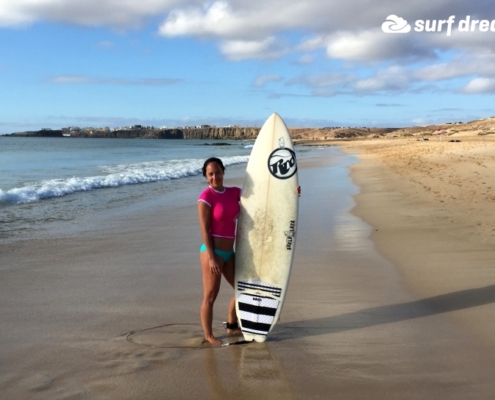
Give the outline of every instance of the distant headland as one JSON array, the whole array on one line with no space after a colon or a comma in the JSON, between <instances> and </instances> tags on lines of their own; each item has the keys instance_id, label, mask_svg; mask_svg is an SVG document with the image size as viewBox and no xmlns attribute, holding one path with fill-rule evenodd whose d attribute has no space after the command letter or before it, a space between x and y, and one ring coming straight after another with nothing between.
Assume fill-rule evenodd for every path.
<instances>
[{"instance_id":1,"label":"distant headland","mask_svg":"<svg viewBox=\"0 0 495 400\"><path fill-rule=\"evenodd\" d=\"M173 128L135 125L127 127L112 128L106 127L102 128L86 127L88 128L70 127L59 129L44 128L36 131L14 132L6 137L49 137L72 138L117 138L140 139L186 139L209 140L255 140L261 128L257 127L226 126L220 127L207 125L179 127ZM495 117L491 117L464 123L460 122L446 122L442 124L401 128L336 127L310 128L289 128L292 138L297 142L351 139L371 139L418 136L423 137L434 135L458 136L487 135L495 134Z\"/></svg>"},{"instance_id":2,"label":"distant headland","mask_svg":"<svg viewBox=\"0 0 495 400\"><path fill-rule=\"evenodd\" d=\"M73 127L58 129L43 128L37 131L15 132L11 136L19 137L64 137L87 138L118 138L141 139L248 139L255 138L261 128L232 126L224 127L217 127L206 125L192 127L160 128L150 126L134 125L134 126L114 128L112 129L108 127L100 128L89 127L85 128Z\"/></svg>"}]
</instances>

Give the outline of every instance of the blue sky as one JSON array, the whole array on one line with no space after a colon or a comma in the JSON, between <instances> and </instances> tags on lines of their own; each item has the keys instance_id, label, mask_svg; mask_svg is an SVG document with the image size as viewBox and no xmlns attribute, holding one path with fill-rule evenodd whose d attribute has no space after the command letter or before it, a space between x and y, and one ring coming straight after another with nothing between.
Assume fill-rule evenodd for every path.
<instances>
[{"instance_id":1,"label":"blue sky","mask_svg":"<svg viewBox=\"0 0 495 400\"><path fill-rule=\"evenodd\" d=\"M273 112L278 112L290 126L372 126L391 127L420 125L450 121L466 121L495 115L495 10L490 1L419 0L412 2L356 0L341 1L301 0L270 1L250 0L217 1L173 0L3 0L0 4L0 134L51 127L82 126L112 127L135 124L173 126L204 124L223 125L260 125ZM418 21L436 25L434 32L417 31ZM468 17L472 20L486 20L461 31Z\"/></svg>"}]
</instances>

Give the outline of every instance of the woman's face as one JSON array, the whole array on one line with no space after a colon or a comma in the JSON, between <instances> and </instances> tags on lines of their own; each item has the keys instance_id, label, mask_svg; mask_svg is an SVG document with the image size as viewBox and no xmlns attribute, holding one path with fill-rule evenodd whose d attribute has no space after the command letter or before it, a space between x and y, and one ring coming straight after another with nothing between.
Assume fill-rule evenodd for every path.
<instances>
[{"instance_id":1,"label":"woman's face","mask_svg":"<svg viewBox=\"0 0 495 400\"><path fill-rule=\"evenodd\" d=\"M224 173L222 169L218 163L214 162L210 162L206 168L206 177L209 184L213 189L218 190L223 190L223 181Z\"/></svg>"}]
</instances>

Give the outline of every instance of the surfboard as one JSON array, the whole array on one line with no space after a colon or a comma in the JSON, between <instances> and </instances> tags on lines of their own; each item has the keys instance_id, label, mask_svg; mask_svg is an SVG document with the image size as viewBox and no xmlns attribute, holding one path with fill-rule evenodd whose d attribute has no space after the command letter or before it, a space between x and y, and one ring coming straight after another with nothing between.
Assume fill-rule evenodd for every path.
<instances>
[{"instance_id":1,"label":"surfboard","mask_svg":"<svg viewBox=\"0 0 495 400\"><path fill-rule=\"evenodd\" d=\"M294 254L297 224L299 197L297 191L298 184L297 163L292 141L286 125L280 116L274 112L267 120L262 127L253 146L247 168L240 203L240 211L237 228L235 280L235 295L237 316L245 340L263 342L272 330L279 319L287 291Z\"/></svg>"}]
</instances>

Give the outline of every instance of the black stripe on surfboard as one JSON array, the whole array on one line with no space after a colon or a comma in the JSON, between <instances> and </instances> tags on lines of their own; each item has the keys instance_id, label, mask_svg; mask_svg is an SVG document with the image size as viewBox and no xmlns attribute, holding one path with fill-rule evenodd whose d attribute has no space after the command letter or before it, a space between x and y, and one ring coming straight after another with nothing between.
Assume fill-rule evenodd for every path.
<instances>
[{"instance_id":1,"label":"black stripe on surfboard","mask_svg":"<svg viewBox=\"0 0 495 400\"><path fill-rule=\"evenodd\" d=\"M250 304L239 302L238 306L240 311L243 311L255 314L265 315L274 317L276 313L277 309L278 308L274 308L258 306Z\"/></svg>"},{"instance_id":2,"label":"black stripe on surfboard","mask_svg":"<svg viewBox=\"0 0 495 400\"><path fill-rule=\"evenodd\" d=\"M238 287L250 288L255 289L260 289L281 292L282 289L275 286L260 283L241 281L238 282Z\"/></svg>"},{"instance_id":3,"label":"black stripe on surfboard","mask_svg":"<svg viewBox=\"0 0 495 400\"><path fill-rule=\"evenodd\" d=\"M241 319L241 324L243 332L244 331L260 334L266 335L268 332L271 326L271 324L267 324L245 320Z\"/></svg>"},{"instance_id":4,"label":"black stripe on surfboard","mask_svg":"<svg viewBox=\"0 0 495 400\"><path fill-rule=\"evenodd\" d=\"M237 287L239 291L250 289L255 290L262 290L273 294L278 297L282 296L281 295L282 289L276 287L250 283L248 282L244 282L241 281L237 282Z\"/></svg>"}]
</instances>

